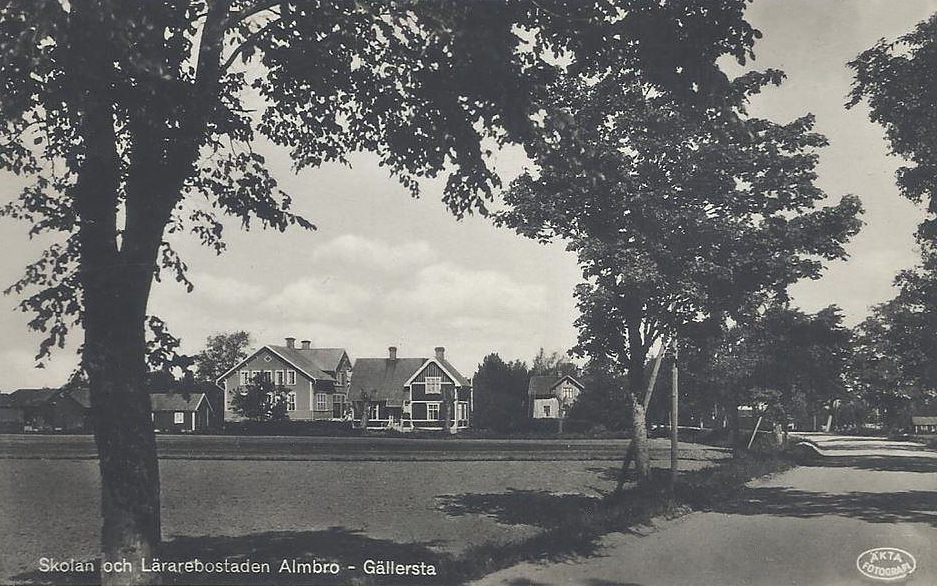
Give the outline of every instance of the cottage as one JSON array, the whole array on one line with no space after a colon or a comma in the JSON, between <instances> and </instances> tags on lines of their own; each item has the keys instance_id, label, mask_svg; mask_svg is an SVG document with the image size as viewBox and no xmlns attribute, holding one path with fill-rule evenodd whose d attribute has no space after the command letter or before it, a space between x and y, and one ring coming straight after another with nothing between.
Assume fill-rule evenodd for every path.
<instances>
[{"instance_id":1,"label":"cottage","mask_svg":"<svg viewBox=\"0 0 937 586\"><path fill-rule=\"evenodd\" d=\"M933 434L937 433L937 416L912 416L912 422L913 432L916 434Z\"/></svg>"},{"instance_id":2,"label":"cottage","mask_svg":"<svg viewBox=\"0 0 937 586\"><path fill-rule=\"evenodd\" d=\"M164 432L189 433L207 431L210 427L212 407L205 393L193 393L186 395L180 392L172 393L151 393L150 397L153 423L155 431Z\"/></svg>"},{"instance_id":3,"label":"cottage","mask_svg":"<svg viewBox=\"0 0 937 586\"><path fill-rule=\"evenodd\" d=\"M396 427L404 429L431 429L442 430L447 426L443 418L448 413L449 429L453 431L467 428L470 423L472 399L471 383L445 358L445 348L437 347L433 358L405 358L397 356L397 348L391 346L387 358L361 358L355 361L348 399L354 404L354 418L360 421L365 410L369 427ZM454 402L454 407L447 410L443 403L448 400Z\"/></svg>"},{"instance_id":4,"label":"cottage","mask_svg":"<svg viewBox=\"0 0 937 586\"><path fill-rule=\"evenodd\" d=\"M5 401L8 406L4 409L7 413L5 417L22 418L22 428L27 431L54 431L77 432L84 431L87 422L86 409L64 389L46 388L39 389L19 389L10 394ZM19 414L15 413L18 408Z\"/></svg>"},{"instance_id":5,"label":"cottage","mask_svg":"<svg viewBox=\"0 0 937 586\"><path fill-rule=\"evenodd\" d=\"M560 376L544 375L531 376L528 389L528 395L531 408L531 416L536 419L553 419L565 417L569 409L578 398L584 387L578 380L569 375Z\"/></svg>"},{"instance_id":6,"label":"cottage","mask_svg":"<svg viewBox=\"0 0 937 586\"><path fill-rule=\"evenodd\" d=\"M350 358L344 348L314 348L308 340L301 341L301 347L295 347L296 338L288 337L285 346L271 345L264 346L220 376L215 383L224 391L224 421L236 421L242 419L230 409L233 394L241 391L255 380L262 379L275 384L286 391L287 415L290 420L321 420L340 419L345 416L351 368Z\"/></svg>"}]
</instances>

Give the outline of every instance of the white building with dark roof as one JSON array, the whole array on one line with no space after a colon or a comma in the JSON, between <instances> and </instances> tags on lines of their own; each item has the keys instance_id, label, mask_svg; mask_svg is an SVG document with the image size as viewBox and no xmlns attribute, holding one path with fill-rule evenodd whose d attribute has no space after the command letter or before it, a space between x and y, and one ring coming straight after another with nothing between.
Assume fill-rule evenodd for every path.
<instances>
[{"instance_id":1,"label":"white building with dark roof","mask_svg":"<svg viewBox=\"0 0 937 586\"><path fill-rule=\"evenodd\" d=\"M554 419L564 417L568 410L578 398L584 387L577 379L569 375L562 376L544 375L537 375L530 378L528 390L529 403L531 407L531 416L536 419Z\"/></svg>"}]
</instances>

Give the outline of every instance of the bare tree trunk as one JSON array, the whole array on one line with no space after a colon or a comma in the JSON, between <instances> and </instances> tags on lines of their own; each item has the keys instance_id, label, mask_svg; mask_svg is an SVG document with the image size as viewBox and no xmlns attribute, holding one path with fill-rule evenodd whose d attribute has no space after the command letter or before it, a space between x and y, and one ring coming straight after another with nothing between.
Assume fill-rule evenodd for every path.
<instances>
[{"instance_id":1,"label":"bare tree trunk","mask_svg":"<svg viewBox=\"0 0 937 586\"><path fill-rule=\"evenodd\" d=\"M634 406L638 403L637 399L632 392L630 396L633 407L632 418L632 438L625 453L616 487L615 493L619 493L623 490L626 474L632 460L637 458L637 432ZM661 363L666 350L666 344L663 344L655 360L641 406L641 424L644 430L643 434L645 445L645 454L648 454L646 447L647 442L646 423L646 411L653 395ZM639 468L643 467L649 469L650 465L649 460L641 464L635 464Z\"/></svg>"},{"instance_id":2,"label":"bare tree trunk","mask_svg":"<svg viewBox=\"0 0 937 586\"><path fill-rule=\"evenodd\" d=\"M636 471L636 478L638 486L642 487L647 485L650 479L650 463L646 419L646 410L643 404L639 401L634 401L632 409L633 423L633 430L634 456Z\"/></svg>"}]
</instances>

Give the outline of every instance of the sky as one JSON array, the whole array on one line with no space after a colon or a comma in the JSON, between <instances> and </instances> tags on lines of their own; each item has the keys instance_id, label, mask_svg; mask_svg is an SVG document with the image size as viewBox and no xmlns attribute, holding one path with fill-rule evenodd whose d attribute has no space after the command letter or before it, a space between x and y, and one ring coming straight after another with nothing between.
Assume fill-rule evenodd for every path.
<instances>
[{"instance_id":1,"label":"sky","mask_svg":"<svg viewBox=\"0 0 937 586\"><path fill-rule=\"evenodd\" d=\"M385 355L389 345L398 346L400 356L432 356L434 346L446 346L447 358L468 377L487 353L529 361L539 349L565 351L576 343L574 287L581 277L574 258L561 243L540 245L474 216L457 222L439 201L444 179L423 182L421 199L414 199L365 153L351 157L352 168L333 165L294 174L286 151L260 143L275 176L294 200L294 209L317 225L317 231L243 232L234 222L226 228L227 252L221 256L199 246L192 237L176 237L173 242L189 266L196 291L189 293L172 281L155 285L149 313L160 316L183 341L183 351L198 352L209 334L239 330L250 331L255 345L280 344L287 335L324 347L345 347L353 358ZM863 230L848 246L849 260L831 263L820 280L797 283L792 289L794 304L809 312L838 304L850 326L863 318L871 306L893 296L892 281L896 271L916 264L913 232L924 213L899 195L893 178L900 161L888 155L881 128L869 122L866 107L844 108L852 77L845 64L878 39L897 37L937 10L937 0L755 0L746 16L764 35L755 47L756 59L749 67L783 69L787 82L756 97L750 113L783 122L810 112L817 116L817 130L828 137L831 145L821 152L818 183L833 201L850 192L860 197L866 210ZM40 337L26 330L27 316L15 310L19 298L0 295L0 369L4 374L1 390L62 384L77 362L75 349L81 334L38 369L34 359ZM11 284L46 241L28 241L26 225L0 218L0 285ZM530 164L518 147L498 152L495 164L505 184ZM0 203L15 194L15 181L0 175Z\"/></svg>"}]
</instances>

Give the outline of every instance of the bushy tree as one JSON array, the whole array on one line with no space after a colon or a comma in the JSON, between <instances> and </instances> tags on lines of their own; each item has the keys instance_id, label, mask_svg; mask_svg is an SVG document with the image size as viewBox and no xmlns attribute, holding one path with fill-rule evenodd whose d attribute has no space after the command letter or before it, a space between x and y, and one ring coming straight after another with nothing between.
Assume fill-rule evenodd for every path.
<instances>
[{"instance_id":1,"label":"bushy tree","mask_svg":"<svg viewBox=\"0 0 937 586\"><path fill-rule=\"evenodd\" d=\"M918 25L914 30L894 40L881 39L848 64L854 71L854 82L847 107L852 107L864 101L868 104L870 119L884 127L891 153L907 160L910 164L899 167L896 173L897 183L902 195L915 202L928 204L929 217L920 225L919 236L928 241L937 240L937 220L933 217L937 212L937 117L933 116L937 108L937 93L934 86L933 76L937 66L937 13Z\"/></svg>"},{"instance_id":2,"label":"bushy tree","mask_svg":"<svg viewBox=\"0 0 937 586\"><path fill-rule=\"evenodd\" d=\"M236 414L253 421L281 421L287 419L286 390L282 387L277 387L274 383L259 378L245 386L241 392L234 393L230 399L232 411Z\"/></svg>"},{"instance_id":3,"label":"bushy tree","mask_svg":"<svg viewBox=\"0 0 937 586\"><path fill-rule=\"evenodd\" d=\"M245 331L237 331L235 332L214 334L207 338L206 347L194 357L196 376L201 380L214 383L225 372L247 357L247 351L251 344L251 335Z\"/></svg>"},{"instance_id":4,"label":"bushy tree","mask_svg":"<svg viewBox=\"0 0 937 586\"><path fill-rule=\"evenodd\" d=\"M588 363L583 371L581 381L585 387L570 409L567 418L579 422L589 421L610 431L624 431L630 429L631 421L631 406L627 401L627 397L622 391L625 381L610 375L607 369L592 363Z\"/></svg>"},{"instance_id":5,"label":"bushy tree","mask_svg":"<svg viewBox=\"0 0 937 586\"><path fill-rule=\"evenodd\" d=\"M474 396L474 424L477 428L503 432L511 432L521 430L529 417L528 384L530 374L525 363L517 360L506 362L495 352L484 357L472 379Z\"/></svg>"},{"instance_id":6,"label":"bushy tree","mask_svg":"<svg viewBox=\"0 0 937 586\"><path fill-rule=\"evenodd\" d=\"M549 375L558 377L568 375L576 377L580 369L575 363L571 361L567 355L556 351L547 354L544 348L541 347L531 363L530 372L531 375Z\"/></svg>"},{"instance_id":7,"label":"bushy tree","mask_svg":"<svg viewBox=\"0 0 937 586\"><path fill-rule=\"evenodd\" d=\"M641 76L628 73L597 79L572 79L554 87L544 135L534 150L538 170L521 174L504 194L508 209L499 220L521 234L541 241L564 240L577 255L584 281L577 286L579 343L574 351L608 365L629 381L625 392L640 397L644 392L644 372L649 348L715 315L737 315L774 297L784 298L787 286L802 278L818 278L824 261L844 257L843 244L858 231L861 206L854 196L843 197L835 206L819 207L826 195L814 184L818 150L827 140L814 132L812 115L782 125L746 115L747 99L767 85L781 83L782 73L768 70L707 86L706 99L690 103L658 91ZM644 424L643 401L632 399L634 422ZM647 462L638 462L639 472L648 470ZM645 442L636 430L635 442Z\"/></svg>"},{"instance_id":8,"label":"bushy tree","mask_svg":"<svg viewBox=\"0 0 937 586\"><path fill-rule=\"evenodd\" d=\"M899 273L895 281L899 291L894 298L874 307L870 316L854 328L855 348L849 369L851 388L854 395L879 412L886 426L891 429L909 426L908 414L912 404L925 408L937 403L937 331L937 251L932 244L924 243L921 263L916 267Z\"/></svg>"}]
</instances>

